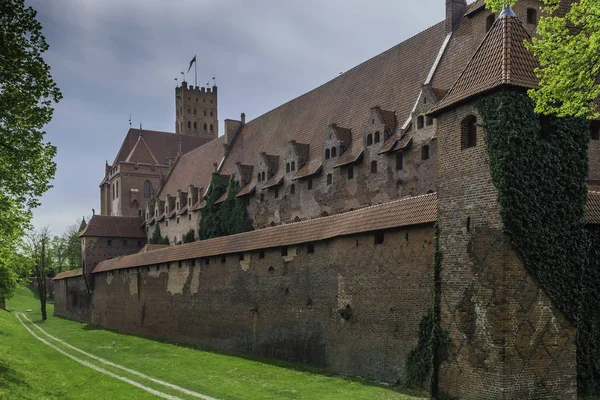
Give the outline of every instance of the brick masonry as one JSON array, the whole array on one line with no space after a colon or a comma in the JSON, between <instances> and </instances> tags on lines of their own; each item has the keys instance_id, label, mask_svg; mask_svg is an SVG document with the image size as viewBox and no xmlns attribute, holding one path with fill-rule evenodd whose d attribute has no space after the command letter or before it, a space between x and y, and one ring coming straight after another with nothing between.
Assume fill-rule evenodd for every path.
<instances>
[{"instance_id":1,"label":"brick masonry","mask_svg":"<svg viewBox=\"0 0 600 400\"><path fill-rule=\"evenodd\" d=\"M439 186L438 195L438 222L440 229L440 245L443 256L441 310L442 329L448 331L450 342L448 358L442 365L439 372L440 390L461 399L575 399L577 394L576 385L576 331L532 279L503 233L496 191L491 179L483 129L478 127L477 146L461 150L461 120L470 115L478 116L473 103L458 108L439 117L439 150L437 164Z\"/></svg>"},{"instance_id":2,"label":"brick masonry","mask_svg":"<svg viewBox=\"0 0 600 400\"><path fill-rule=\"evenodd\" d=\"M55 288L57 299L56 315L82 320L108 328L222 350L254 354L318 366L339 374L358 376L393 383L404 377L404 361L409 351L417 342L418 324L430 305L433 246L433 229L431 224L385 232L383 244L375 245L373 233L349 236L316 243L312 255L306 245L289 247L284 257L281 248L245 253L242 260L238 253L208 259L184 260L166 265L157 265L93 274L94 286L93 306L85 302L84 282L80 277L60 280ZM350 305L351 317L346 321L340 312Z\"/></svg>"}]
</instances>

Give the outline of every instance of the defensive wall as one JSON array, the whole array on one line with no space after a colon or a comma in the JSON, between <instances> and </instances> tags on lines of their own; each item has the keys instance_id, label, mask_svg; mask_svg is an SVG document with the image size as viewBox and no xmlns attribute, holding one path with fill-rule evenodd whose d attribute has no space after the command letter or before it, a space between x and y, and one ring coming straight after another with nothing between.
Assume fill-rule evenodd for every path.
<instances>
[{"instance_id":1,"label":"defensive wall","mask_svg":"<svg viewBox=\"0 0 600 400\"><path fill-rule=\"evenodd\" d=\"M101 262L92 273L93 295L86 294L84 278L76 272L71 276L57 277L55 314L112 329L216 349L265 356L317 366L339 374L359 376L394 383L404 377L404 362L409 351L417 344L419 323L431 304L433 249L433 223L436 218L436 193L328 217L126 256Z\"/></svg>"}]
</instances>

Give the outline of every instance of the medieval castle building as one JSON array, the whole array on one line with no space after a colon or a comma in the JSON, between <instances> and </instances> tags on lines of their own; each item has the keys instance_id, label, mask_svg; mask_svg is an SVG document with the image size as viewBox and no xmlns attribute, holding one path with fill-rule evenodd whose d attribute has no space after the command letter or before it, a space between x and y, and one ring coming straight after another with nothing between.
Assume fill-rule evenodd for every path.
<instances>
[{"instance_id":1,"label":"medieval castle building","mask_svg":"<svg viewBox=\"0 0 600 400\"><path fill-rule=\"evenodd\" d=\"M406 378L405 357L417 343L420 321L430 308L435 245L434 226L437 222L442 263L441 323L449 338L448 355L438 370L440 390L462 399L577 398L576 330L524 268L514 250L503 239L497 193L491 180L481 120L476 105L481 98L505 87L520 91L537 87L536 60L523 45L535 32L541 2L525 0L497 15L486 9L484 1L445 0L446 19L348 71L333 80L250 121L227 119L219 137L217 88L191 87L185 82L176 88L175 133L130 129L113 163L105 166L105 176L100 184L101 214L92 218L82 234L83 268L56 276L56 314L111 328L215 348L257 354L311 364L339 373L396 383ZM188 231L198 229L213 173L237 181L242 189L236 196L244 201L255 231L177 246ZM600 130L591 124L588 224L600 222L600 150ZM147 244L157 225L172 246Z\"/></svg>"}]
</instances>

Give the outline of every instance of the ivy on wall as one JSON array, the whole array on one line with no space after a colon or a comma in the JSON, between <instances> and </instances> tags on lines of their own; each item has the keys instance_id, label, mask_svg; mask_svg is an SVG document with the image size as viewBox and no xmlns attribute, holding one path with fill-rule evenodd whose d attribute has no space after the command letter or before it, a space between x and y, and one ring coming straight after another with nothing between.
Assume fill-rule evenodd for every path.
<instances>
[{"instance_id":1,"label":"ivy on wall","mask_svg":"<svg viewBox=\"0 0 600 400\"><path fill-rule=\"evenodd\" d=\"M158 244L169 245L169 240L167 236L163 237L161 234L160 228L158 223L157 223L154 230L152 235L149 241L150 244Z\"/></svg>"},{"instance_id":2,"label":"ivy on wall","mask_svg":"<svg viewBox=\"0 0 600 400\"><path fill-rule=\"evenodd\" d=\"M183 235L182 239L182 243L190 243L195 241L195 233L194 229L190 229L187 233Z\"/></svg>"},{"instance_id":3,"label":"ivy on wall","mask_svg":"<svg viewBox=\"0 0 600 400\"><path fill-rule=\"evenodd\" d=\"M479 100L478 110L484 122L492 179L497 190L501 217L505 230L525 267L558 307L578 329L578 363L579 391L597 388L598 362L598 318L581 307L592 298L591 294L600 288L598 269L589 268L589 241L585 226L585 209L587 194L589 121L579 118L557 118L550 116L541 117L534 112L534 104L524 92L504 90Z\"/></svg>"},{"instance_id":4,"label":"ivy on wall","mask_svg":"<svg viewBox=\"0 0 600 400\"><path fill-rule=\"evenodd\" d=\"M248 216L246 207L243 200L236 197L241 189L239 184L233 179L229 179L214 172L208 192L205 196L206 206L202 209L202 213L198 235L200 240L235 234L249 231L253 229L251 222ZM216 201L227 191L227 199L219 204L215 204Z\"/></svg>"}]
</instances>

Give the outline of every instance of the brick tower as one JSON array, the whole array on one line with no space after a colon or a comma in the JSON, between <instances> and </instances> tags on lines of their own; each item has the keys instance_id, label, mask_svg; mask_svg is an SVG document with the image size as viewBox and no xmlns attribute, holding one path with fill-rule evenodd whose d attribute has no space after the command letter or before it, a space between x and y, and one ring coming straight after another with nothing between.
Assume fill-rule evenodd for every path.
<instances>
[{"instance_id":1,"label":"brick tower","mask_svg":"<svg viewBox=\"0 0 600 400\"><path fill-rule=\"evenodd\" d=\"M477 110L477 100L500 89L523 90L538 86L533 70L538 62L525 48L523 42L530 39L528 33L508 7L493 26L449 93L431 112L438 120L438 156L437 165L439 242L442 262L441 275L440 317L442 330L447 333L449 341L447 354L438 370L439 391L461 399L577 399L576 330L527 270L504 232L497 192L492 180L482 120Z\"/></svg>"},{"instance_id":2,"label":"brick tower","mask_svg":"<svg viewBox=\"0 0 600 400\"><path fill-rule=\"evenodd\" d=\"M217 87L201 87L190 85L185 81L175 89L176 99L176 127L175 132L180 134L197 136L209 138L218 138L217 92Z\"/></svg>"}]
</instances>

